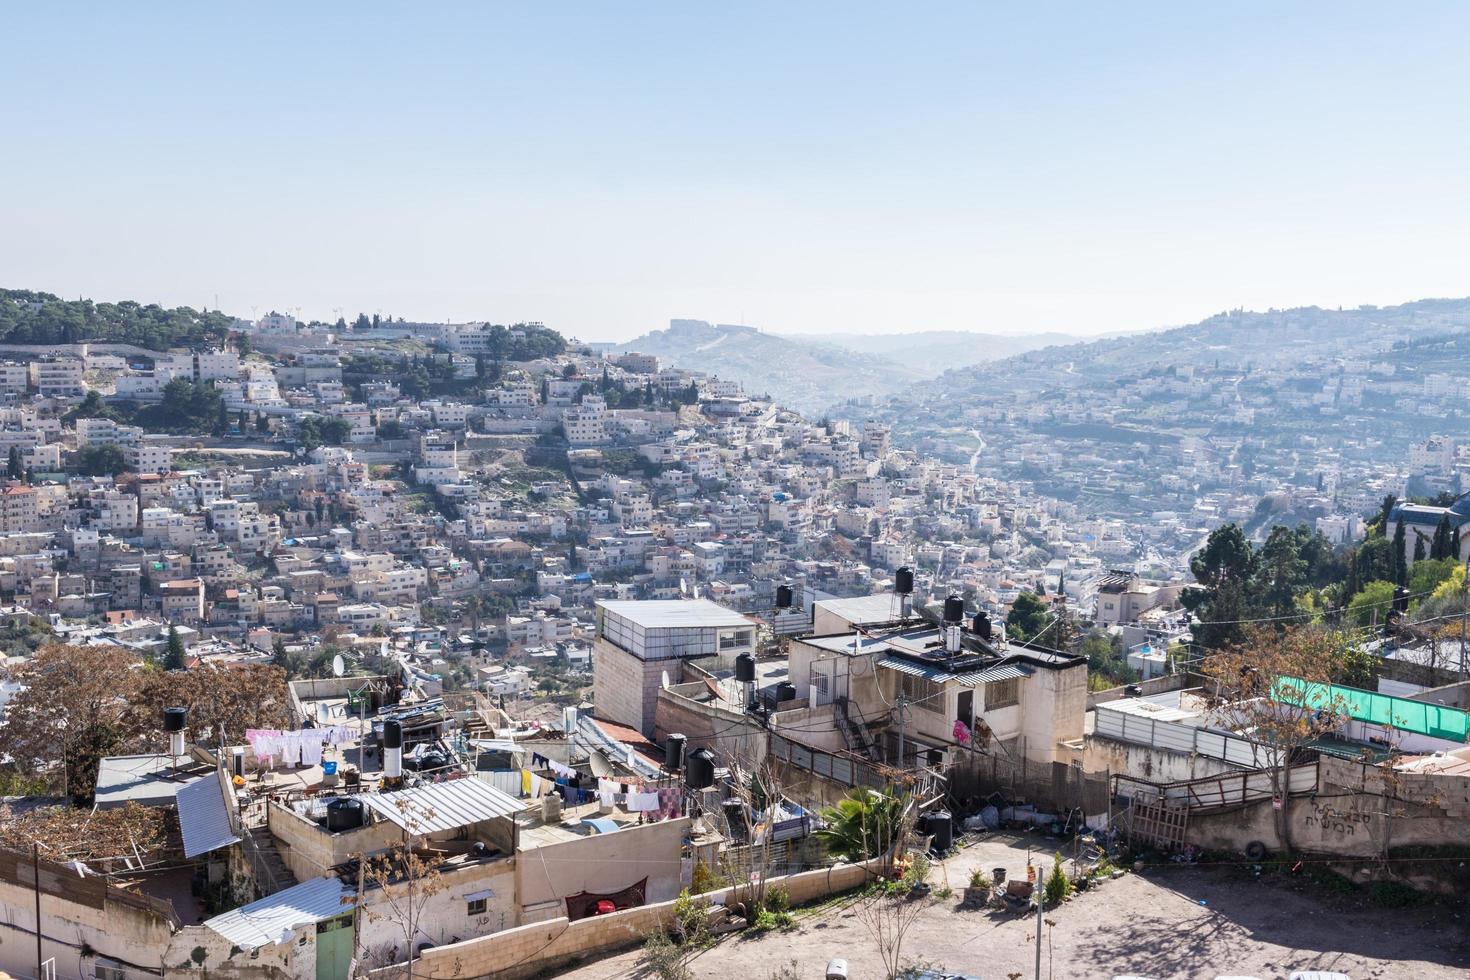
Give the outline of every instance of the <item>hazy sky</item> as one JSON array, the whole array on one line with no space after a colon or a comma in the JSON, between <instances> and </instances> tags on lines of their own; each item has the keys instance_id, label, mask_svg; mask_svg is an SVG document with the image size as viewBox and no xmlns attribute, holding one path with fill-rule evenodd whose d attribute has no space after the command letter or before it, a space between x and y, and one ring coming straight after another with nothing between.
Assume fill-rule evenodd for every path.
<instances>
[{"instance_id":1,"label":"hazy sky","mask_svg":"<svg viewBox=\"0 0 1470 980\"><path fill-rule=\"evenodd\" d=\"M751 323L773 331L956 329L1095 332L1191 321L1226 308L1377 303L1470 293L1470 74L1465 70L1470 4L1239 4L909 5L910 4L302 4L28 3L7 8L0 71L0 285L79 295L220 306L241 315L276 307L321 317L366 310L426 319L536 320L587 339L626 339L680 316Z\"/></svg>"}]
</instances>

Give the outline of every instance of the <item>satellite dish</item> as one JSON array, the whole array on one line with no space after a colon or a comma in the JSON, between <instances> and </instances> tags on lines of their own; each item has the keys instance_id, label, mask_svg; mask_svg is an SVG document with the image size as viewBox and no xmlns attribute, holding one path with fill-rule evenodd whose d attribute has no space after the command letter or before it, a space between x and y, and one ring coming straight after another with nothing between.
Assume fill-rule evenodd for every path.
<instances>
[{"instance_id":1,"label":"satellite dish","mask_svg":"<svg viewBox=\"0 0 1470 980\"><path fill-rule=\"evenodd\" d=\"M667 670L663 670L661 676L661 685L664 690L670 688L670 679Z\"/></svg>"},{"instance_id":2,"label":"satellite dish","mask_svg":"<svg viewBox=\"0 0 1470 980\"><path fill-rule=\"evenodd\" d=\"M342 656L339 654L334 656L332 664L333 676L340 677L345 673L345 663Z\"/></svg>"}]
</instances>

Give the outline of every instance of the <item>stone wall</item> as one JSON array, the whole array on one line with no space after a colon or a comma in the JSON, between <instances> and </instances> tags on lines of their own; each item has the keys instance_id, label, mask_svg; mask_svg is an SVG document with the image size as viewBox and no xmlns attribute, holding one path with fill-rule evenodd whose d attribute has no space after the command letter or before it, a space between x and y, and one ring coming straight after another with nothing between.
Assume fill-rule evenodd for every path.
<instances>
[{"instance_id":1,"label":"stone wall","mask_svg":"<svg viewBox=\"0 0 1470 980\"><path fill-rule=\"evenodd\" d=\"M522 980L576 959L638 944L653 930L666 927L672 919L673 902L665 902L573 922L561 917L443 947L429 948L413 967L414 980ZM880 858L858 865L841 865L768 880L767 888L785 888L794 906L864 885L883 873L886 861ZM403 980L407 972L403 964L371 972L371 980ZM727 889L699 896L713 903L724 903L730 897Z\"/></svg>"}]
</instances>

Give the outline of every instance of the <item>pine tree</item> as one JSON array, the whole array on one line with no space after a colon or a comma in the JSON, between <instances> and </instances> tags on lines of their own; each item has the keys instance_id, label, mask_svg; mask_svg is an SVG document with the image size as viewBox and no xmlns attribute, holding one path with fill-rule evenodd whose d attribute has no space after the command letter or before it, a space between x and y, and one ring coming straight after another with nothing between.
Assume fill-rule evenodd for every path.
<instances>
[{"instance_id":1,"label":"pine tree","mask_svg":"<svg viewBox=\"0 0 1470 980\"><path fill-rule=\"evenodd\" d=\"M1449 557L1451 545L1452 530L1448 513L1442 515L1433 535L1429 557L1435 559Z\"/></svg>"},{"instance_id":2,"label":"pine tree","mask_svg":"<svg viewBox=\"0 0 1470 980\"><path fill-rule=\"evenodd\" d=\"M1393 539L1393 565L1397 584L1402 585L1407 584L1408 570L1408 557L1406 553L1406 526L1401 518L1396 524Z\"/></svg>"},{"instance_id":3,"label":"pine tree","mask_svg":"<svg viewBox=\"0 0 1470 980\"><path fill-rule=\"evenodd\" d=\"M1413 557L1415 564L1426 559L1425 537L1416 530ZM1435 550L1438 551L1438 533L1436 533L1436 539L1434 543ZM1438 553L1433 556L1438 559Z\"/></svg>"},{"instance_id":4,"label":"pine tree","mask_svg":"<svg viewBox=\"0 0 1470 980\"><path fill-rule=\"evenodd\" d=\"M9 449L7 471L8 478L12 480L19 480L23 475L24 470L19 447L13 446Z\"/></svg>"},{"instance_id":5,"label":"pine tree","mask_svg":"<svg viewBox=\"0 0 1470 980\"><path fill-rule=\"evenodd\" d=\"M175 626L171 624L168 631L166 654L164 664L165 670L183 670L185 666L185 652L183 643Z\"/></svg>"},{"instance_id":6,"label":"pine tree","mask_svg":"<svg viewBox=\"0 0 1470 980\"><path fill-rule=\"evenodd\" d=\"M1459 562L1461 553L1461 544L1460 529L1456 527L1452 530L1451 543L1451 548L1449 556Z\"/></svg>"}]
</instances>

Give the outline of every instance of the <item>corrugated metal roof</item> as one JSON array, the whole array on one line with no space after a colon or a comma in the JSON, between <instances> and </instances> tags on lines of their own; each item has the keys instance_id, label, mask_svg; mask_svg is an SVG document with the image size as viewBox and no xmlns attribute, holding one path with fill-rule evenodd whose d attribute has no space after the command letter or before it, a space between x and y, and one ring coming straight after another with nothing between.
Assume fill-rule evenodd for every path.
<instances>
[{"instance_id":1,"label":"corrugated metal roof","mask_svg":"<svg viewBox=\"0 0 1470 980\"><path fill-rule=\"evenodd\" d=\"M187 785L178 791L176 799L185 857L190 858L236 843L241 839L232 830L228 808L217 773Z\"/></svg>"},{"instance_id":2,"label":"corrugated metal roof","mask_svg":"<svg viewBox=\"0 0 1470 980\"><path fill-rule=\"evenodd\" d=\"M965 684L972 685L1010 679L1022 678L1030 675L1031 670L1021 664L1004 664L982 670L957 674L956 679Z\"/></svg>"},{"instance_id":3,"label":"corrugated metal roof","mask_svg":"<svg viewBox=\"0 0 1470 980\"><path fill-rule=\"evenodd\" d=\"M528 805L477 779L459 779L452 781L387 793L366 794L356 797L384 818L416 834L428 834L455 829L496 817L507 817L526 809Z\"/></svg>"},{"instance_id":4,"label":"corrugated metal roof","mask_svg":"<svg viewBox=\"0 0 1470 980\"><path fill-rule=\"evenodd\" d=\"M1003 664L981 670L953 673L936 665L922 664L900 657L885 656L877 660L877 666L936 681L955 681L968 686L1028 676L1030 672L1024 666L1017 664Z\"/></svg>"},{"instance_id":5,"label":"corrugated metal roof","mask_svg":"<svg viewBox=\"0 0 1470 980\"><path fill-rule=\"evenodd\" d=\"M243 949L252 950L290 940L292 930L301 925L320 922L351 911L353 891L337 877L330 876L306 881L249 904L207 920L202 924Z\"/></svg>"}]
</instances>

